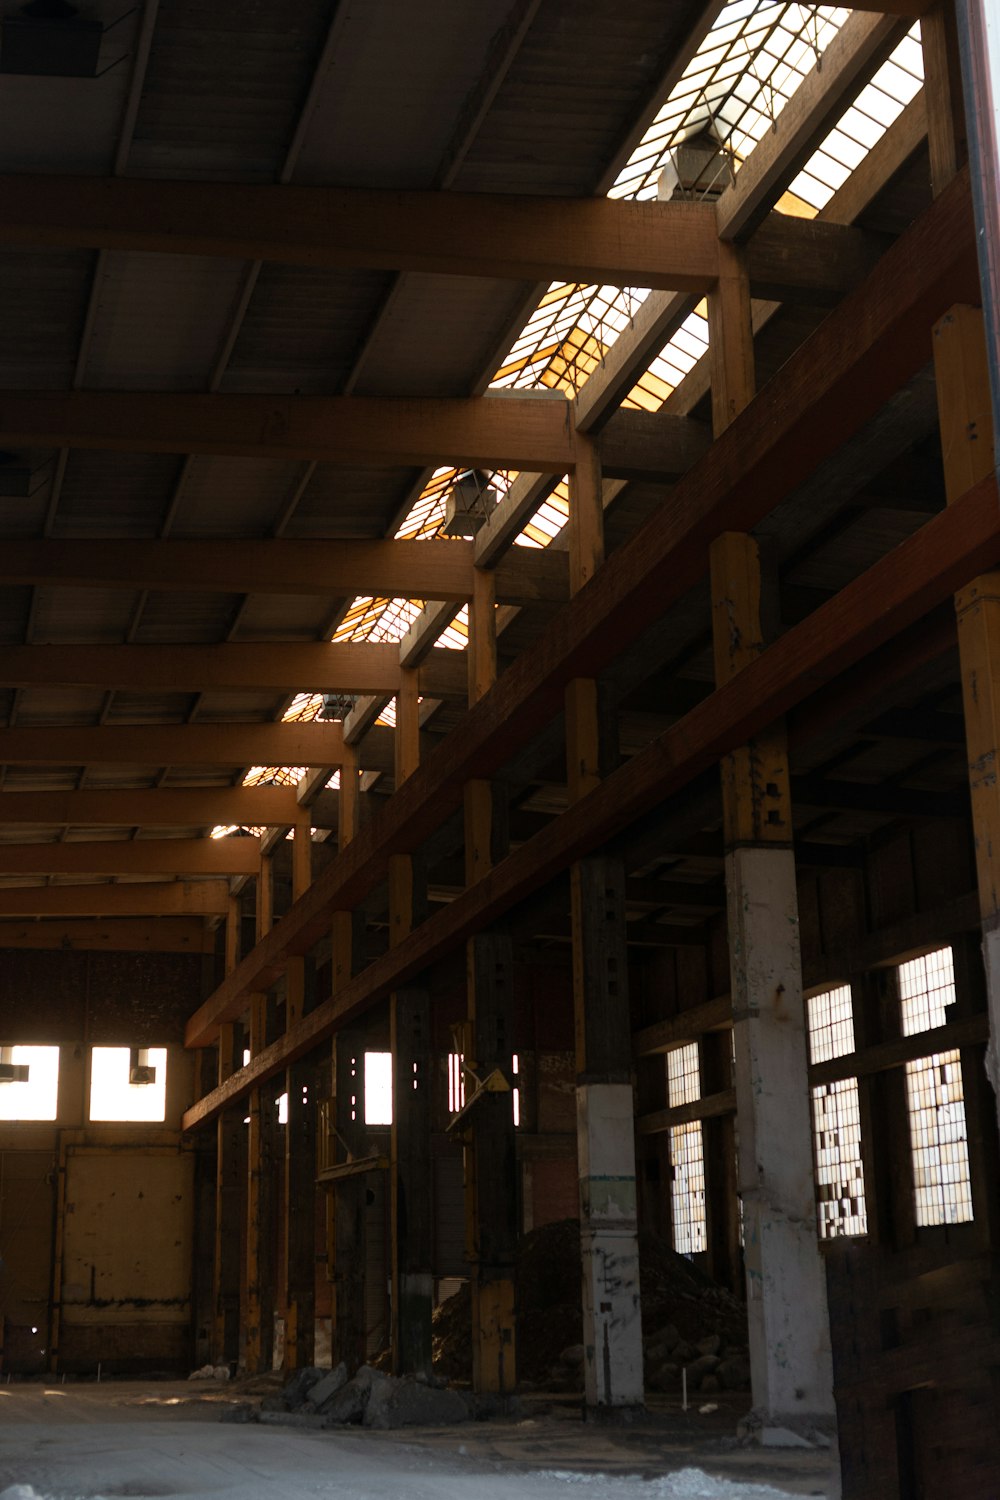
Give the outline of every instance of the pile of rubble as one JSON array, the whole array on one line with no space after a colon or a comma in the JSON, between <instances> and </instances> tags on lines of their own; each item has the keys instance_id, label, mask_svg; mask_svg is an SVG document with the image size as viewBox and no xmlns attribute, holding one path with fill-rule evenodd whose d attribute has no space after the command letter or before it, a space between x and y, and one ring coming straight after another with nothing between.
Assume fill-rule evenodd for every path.
<instances>
[{"instance_id":1,"label":"pile of rubble","mask_svg":"<svg viewBox=\"0 0 1000 1500\"><path fill-rule=\"evenodd\" d=\"M654 1392L680 1391L685 1370L690 1394L749 1390L750 1378L745 1310L740 1301L651 1234L640 1235L640 1277L646 1390ZM581 1303L579 1221L568 1219L536 1229L522 1239L517 1261L517 1362L521 1389L560 1392L582 1391L584 1356ZM437 1375L455 1382L470 1382L472 1365L470 1296L467 1286L436 1310L434 1317L434 1368Z\"/></svg>"},{"instance_id":2,"label":"pile of rubble","mask_svg":"<svg viewBox=\"0 0 1000 1500\"><path fill-rule=\"evenodd\" d=\"M443 1381L424 1382L412 1377L396 1378L364 1364L350 1381L344 1363L331 1370L310 1366L297 1371L278 1394L265 1397L259 1406L241 1402L225 1411L222 1420L230 1422L258 1422L264 1425L328 1428L353 1424L382 1430L417 1425L444 1426L466 1421L473 1414L470 1399L456 1391L445 1388Z\"/></svg>"}]
</instances>

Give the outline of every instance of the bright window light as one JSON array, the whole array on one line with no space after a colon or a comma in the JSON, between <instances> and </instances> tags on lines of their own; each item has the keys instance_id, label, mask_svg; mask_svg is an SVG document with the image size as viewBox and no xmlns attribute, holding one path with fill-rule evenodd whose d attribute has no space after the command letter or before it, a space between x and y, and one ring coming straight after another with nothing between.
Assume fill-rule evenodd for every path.
<instances>
[{"instance_id":1,"label":"bright window light","mask_svg":"<svg viewBox=\"0 0 1000 1500\"><path fill-rule=\"evenodd\" d=\"M461 1053L451 1052L448 1056L448 1112L453 1115L465 1106L465 1080L463 1068L464 1057Z\"/></svg>"},{"instance_id":2,"label":"bright window light","mask_svg":"<svg viewBox=\"0 0 1000 1500\"><path fill-rule=\"evenodd\" d=\"M520 1091L516 1084L513 1088L513 1122L516 1129L520 1124ZM519 1072L519 1058L517 1054L514 1054L512 1060L512 1073L516 1079Z\"/></svg>"},{"instance_id":3,"label":"bright window light","mask_svg":"<svg viewBox=\"0 0 1000 1500\"><path fill-rule=\"evenodd\" d=\"M6 1070L17 1070L11 1081L0 1081L0 1120L13 1121L40 1121L55 1120L57 1116L59 1050L57 1046L17 1046L2 1048L2 1060ZM27 1079L21 1077L21 1071L27 1067Z\"/></svg>"},{"instance_id":4,"label":"bright window light","mask_svg":"<svg viewBox=\"0 0 1000 1500\"><path fill-rule=\"evenodd\" d=\"M287 1092L283 1092L277 1099L278 1113L278 1125L287 1125L288 1119L288 1096Z\"/></svg>"},{"instance_id":5,"label":"bright window light","mask_svg":"<svg viewBox=\"0 0 1000 1500\"><path fill-rule=\"evenodd\" d=\"M127 1047L93 1047L91 1056L90 1120L98 1121L162 1122L165 1117L167 1052L165 1048L138 1049L137 1060L135 1050ZM133 1082L132 1077L151 1076L150 1081Z\"/></svg>"},{"instance_id":6,"label":"bright window light","mask_svg":"<svg viewBox=\"0 0 1000 1500\"><path fill-rule=\"evenodd\" d=\"M692 1121L670 1128L670 1140L672 1175L671 1208L675 1251L679 1254L692 1255L705 1251L707 1239L707 1220L703 1133L701 1121ZM692 1042L667 1053L667 1083L668 1103L672 1109L701 1099L700 1062L698 1045Z\"/></svg>"},{"instance_id":7,"label":"bright window light","mask_svg":"<svg viewBox=\"0 0 1000 1500\"><path fill-rule=\"evenodd\" d=\"M390 1125L392 1121L392 1055L388 1052L365 1052L365 1123L369 1125Z\"/></svg>"}]
</instances>

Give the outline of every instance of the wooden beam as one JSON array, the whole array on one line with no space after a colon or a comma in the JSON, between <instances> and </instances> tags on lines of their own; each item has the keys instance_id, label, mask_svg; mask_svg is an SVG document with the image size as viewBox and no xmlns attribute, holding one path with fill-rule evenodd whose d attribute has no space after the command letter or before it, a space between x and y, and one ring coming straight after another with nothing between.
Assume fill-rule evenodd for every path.
<instances>
[{"instance_id":1,"label":"wooden beam","mask_svg":"<svg viewBox=\"0 0 1000 1500\"><path fill-rule=\"evenodd\" d=\"M154 920L132 919L109 919L0 921L0 949L26 949L30 950L207 953L214 951L215 935L200 917L159 917Z\"/></svg>"},{"instance_id":2,"label":"wooden beam","mask_svg":"<svg viewBox=\"0 0 1000 1500\"><path fill-rule=\"evenodd\" d=\"M736 676L492 870L489 875L428 918L411 935L344 986L334 1000L319 1005L298 1028L230 1084L203 1099L184 1115L186 1130L216 1117L232 1098L241 1097L258 1077L271 1075L362 1011L561 873L575 859L597 847L786 712L956 590L960 579L974 576L1000 556L1000 508L995 481L989 479L961 498L738 672ZM189 1021L186 1045L203 1045L230 1011L237 1014L249 984L281 971L283 949L317 940L324 911L365 882L360 860L343 859L320 875L307 899L283 918L283 940L261 945ZM427 795L419 772L404 788ZM356 839L346 854L363 851L365 839ZM614 554L600 574L611 569Z\"/></svg>"},{"instance_id":3,"label":"wooden beam","mask_svg":"<svg viewBox=\"0 0 1000 1500\"><path fill-rule=\"evenodd\" d=\"M0 888L0 917L47 916L225 916L228 910L229 888L226 880L206 879L194 881L155 882Z\"/></svg>"},{"instance_id":4,"label":"wooden beam","mask_svg":"<svg viewBox=\"0 0 1000 1500\"><path fill-rule=\"evenodd\" d=\"M308 897L191 1020L188 1045L200 1045L213 1036L216 1023L250 991L275 982L288 951L307 951L325 931L327 911L359 904L385 873L387 854L415 849L459 805L465 781L491 776L554 715L570 680L596 674L704 575L708 542L725 529L749 530L824 457L868 420L890 392L924 364L936 313L954 301L956 282L978 282L967 176L959 177L888 253L862 288L846 300L721 435L700 463L674 487L670 503L609 557L588 585L559 613L537 649L522 655L464 720L461 733L448 736L433 758L396 793L382 815L378 833L356 839L336 864L320 875ZM969 502L978 517L979 557L994 541L988 496ZM923 540L940 520L937 516L917 535ZM810 619L827 618L821 608Z\"/></svg>"},{"instance_id":5,"label":"wooden beam","mask_svg":"<svg viewBox=\"0 0 1000 1500\"><path fill-rule=\"evenodd\" d=\"M815 1087L849 1078L870 1076L934 1054L987 1042L989 1035L989 1017L984 1013L954 1019L945 1025L871 1046L855 1052L810 1065L809 1073L810 1084Z\"/></svg>"},{"instance_id":6,"label":"wooden beam","mask_svg":"<svg viewBox=\"0 0 1000 1500\"><path fill-rule=\"evenodd\" d=\"M0 584L166 591L264 593L296 596L351 597L360 592L379 596L449 601L459 605L472 596L474 543L457 540L340 540L275 538L264 540L136 540L76 541L11 539L0 554ZM500 603L562 602L567 596L565 557L542 550L529 550L497 567L497 590ZM689 441L684 426L673 428L677 442ZM622 428L619 443L624 447L629 434ZM659 449L664 462L667 438Z\"/></svg>"},{"instance_id":7,"label":"wooden beam","mask_svg":"<svg viewBox=\"0 0 1000 1500\"><path fill-rule=\"evenodd\" d=\"M13 392L0 393L0 441L6 447L74 447L109 451L207 454L315 460L343 466L424 467L446 463L467 467L509 467L563 473L573 465L569 402L508 395L465 398L332 397L225 394L142 393L133 391Z\"/></svg>"},{"instance_id":8,"label":"wooden beam","mask_svg":"<svg viewBox=\"0 0 1000 1500\"><path fill-rule=\"evenodd\" d=\"M715 277L716 240L710 208L702 204L594 198L541 197L506 194L416 191L156 179L10 175L0 177L0 193L5 205L0 244L45 248L113 249L281 262L289 264L547 281L557 280L701 290Z\"/></svg>"},{"instance_id":9,"label":"wooden beam","mask_svg":"<svg viewBox=\"0 0 1000 1500\"><path fill-rule=\"evenodd\" d=\"M633 1050L636 1057L660 1054L695 1041L708 1032L730 1026L732 1022L732 1008L730 996L726 994L697 1004L665 1020L646 1026L633 1034Z\"/></svg>"},{"instance_id":10,"label":"wooden beam","mask_svg":"<svg viewBox=\"0 0 1000 1500\"><path fill-rule=\"evenodd\" d=\"M297 805L295 787L219 787L166 787L151 789L100 790L88 788L66 791L3 791L0 795L0 827L10 824L31 824L53 826L166 827L173 826L190 827L224 825L262 826L293 822Z\"/></svg>"},{"instance_id":11,"label":"wooden beam","mask_svg":"<svg viewBox=\"0 0 1000 1500\"><path fill-rule=\"evenodd\" d=\"M736 1090L731 1088L710 1094L685 1104L659 1110L639 1116L636 1121L636 1129L640 1135L651 1135L667 1131L675 1127L693 1122L736 1113Z\"/></svg>"},{"instance_id":12,"label":"wooden beam","mask_svg":"<svg viewBox=\"0 0 1000 1500\"><path fill-rule=\"evenodd\" d=\"M79 874L102 875L151 874L164 875L225 875L256 874L260 866L260 841L252 836L214 839L121 839L93 841L8 844L0 841L0 875L54 875Z\"/></svg>"},{"instance_id":13,"label":"wooden beam","mask_svg":"<svg viewBox=\"0 0 1000 1500\"><path fill-rule=\"evenodd\" d=\"M0 656L0 684L13 687L48 685L90 685L105 689L148 691L271 691L277 694L302 691L338 693L397 693L400 680L399 646L395 643L311 642L228 642L223 644L115 645L37 645L8 647ZM461 652L437 647L419 670L420 693L441 698L465 698L465 664Z\"/></svg>"},{"instance_id":14,"label":"wooden beam","mask_svg":"<svg viewBox=\"0 0 1000 1500\"><path fill-rule=\"evenodd\" d=\"M20 726L0 729L0 764L35 763L69 766L90 764L183 765L245 767L249 765L339 766L344 751L340 723L315 721L302 723L203 723L135 726L125 725L41 728ZM365 737L362 752L363 768L382 771L391 767L391 746L387 738L374 732Z\"/></svg>"}]
</instances>

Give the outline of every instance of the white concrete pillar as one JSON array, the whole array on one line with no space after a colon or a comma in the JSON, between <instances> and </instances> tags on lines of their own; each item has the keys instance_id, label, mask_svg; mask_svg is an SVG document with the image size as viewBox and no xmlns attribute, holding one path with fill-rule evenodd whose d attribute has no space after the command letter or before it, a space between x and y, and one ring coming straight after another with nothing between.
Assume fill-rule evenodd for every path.
<instances>
[{"instance_id":1,"label":"white concrete pillar","mask_svg":"<svg viewBox=\"0 0 1000 1500\"><path fill-rule=\"evenodd\" d=\"M834 1414L829 1323L825 1275L817 1241L814 1176L794 857L788 848L736 848L725 857L735 1046L740 1190L743 1203L750 1355L755 1421L763 1444L793 1443L813 1429L830 1430Z\"/></svg>"},{"instance_id":2,"label":"white concrete pillar","mask_svg":"<svg viewBox=\"0 0 1000 1500\"><path fill-rule=\"evenodd\" d=\"M589 1413L600 1418L617 1410L644 1405L637 1227L636 1188L632 1086L627 1083L583 1083L577 1087L577 1132L580 1187L585 1369L585 1402Z\"/></svg>"}]
</instances>

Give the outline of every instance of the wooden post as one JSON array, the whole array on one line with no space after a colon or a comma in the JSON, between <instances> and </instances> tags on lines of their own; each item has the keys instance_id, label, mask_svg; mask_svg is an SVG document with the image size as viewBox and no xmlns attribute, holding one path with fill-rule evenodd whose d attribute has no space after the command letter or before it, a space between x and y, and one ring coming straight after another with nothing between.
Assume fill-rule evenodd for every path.
<instances>
[{"instance_id":1,"label":"wooden post","mask_svg":"<svg viewBox=\"0 0 1000 1500\"><path fill-rule=\"evenodd\" d=\"M317 1098L315 1060L310 1055L286 1068L287 1118L284 1139L284 1186L283 1219L285 1290L285 1326L283 1368L288 1373L313 1363L315 1336L315 1296L316 1254L315 1199ZM292 853L292 901L302 898L311 884L311 829L308 811L304 811L294 826ZM306 1009L307 961L305 954L289 957L286 968L285 1029L289 1029L302 1019Z\"/></svg>"},{"instance_id":2,"label":"wooden post","mask_svg":"<svg viewBox=\"0 0 1000 1500\"><path fill-rule=\"evenodd\" d=\"M363 1174L344 1178L335 1188L334 1337L334 1362L344 1361L351 1376L367 1358L366 1282L367 1276L366 1180ZM338 1140L338 1160L345 1161L365 1155L364 1106L364 1032L346 1028L336 1034L334 1046L334 1117Z\"/></svg>"},{"instance_id":3,"label":"wooden post","mask_svg":"<svg viewBox=\"0 0 1000 1500\"><path fill-rule=\"evenodd\" d=\"M240 1352L240 1300L242 1233L242 1203L246 1171L245 1138L242 1107L238 1106L222 1113L217 1123L216 1207L213 1300L215 1310L212 1359L217 1364L236 1365ZM225 1023L220 1027L218 1077L220 1084L236 1070L235 1056L236 1038L234 1023Z\"/></svg>"},{"instance_id":4,"label":"wooden post","mask_svg":"<svg viewBox=\"0 0 1000 1500\"><path fill-rule=\"evenodd\" d=\"M394 1373L429 1376L432 1370L431 1323L433 1308L433 1200L431 1150L431 1093L432 1087L430 998L426 987L414 983L390 996L390 1043L392 1058L392 1117L390 1141L390 1214L391 1336ZM411 933L423 900L411 855L392 855L388 871L390 944L396 944ZM397 789L419 765L419 732L417 671L404 669L397 701L395 776Z\"/></svg>"},{"instance_id":5,"label":"wooden post","mask_svg":"<svg viewBox=\"0 0 1000 1500\"><path fill-rule=\"evenodd\" d=\"M996 1096L998 1120L1000 1124L1000 789L996 768L1000 759L1000 569L980 576L955 595L971 796L990 1032L985 1065ZM950 504L995 468L996 457L982 310L961 304L952 308L934 328L934 354L946 496Z\"/></svg>"},{"instance_id":6,"label":"wooden post","mask_svg":"<svg viewBox=\"0 0 1000 1500\"><path fill-rule=\"evenodd\" d=\"M275 1210L275 1160L277 1116L273 1084L255 1087L249 1096L246 1303L244 1361L248 1374L260 1374L272 1369L274 1353ZM256 993L250 1000L249 1049L252 1058L267 1045L268 996Z\"/></svg>"},{"instance_id":7,"label":"wooden post","mask_svg":"<svg viewBox=\"0 0 1000 1500\"><path fill-rule=\"evenodd\" d=\"M466 1248L471 1267L473 1367L473 1385L476 1392L507 1398L516 1386L516 1351L514 1266L517 1237L517 1176L511 1091L484 1094L470 1114L465 1147ZM471 937L467 945L468 1048L463 1062L470 1070L467 1098L479 1080L498 1069L510 1085L512 1073L513 964L511 937L500 928ZM492 783L473 779L464 788L465 873L468 884L483 878L506 850L506 823ZM477 569L469 612L469 706L484 697L496 681L497 667L494 574Z\"/></svg>"},{"instance_id":8,"label":"wooden post","mask_svg":"<svg viewBox=\"0 0 1000 1500\"><path fill-rule=\"evenodd\" d=\"M620 858L598 855L580 860L571 867L571 919L577 1079L577 1146L580 1193L585 1404L587 1415L625 1414L644 1402L641 1330L631 1038L624 904L624 868ZM612 767L613 751L602 717L598 684L589 678L570 681L565 694L567 783L570 802L586 797ZM570 481L570 587L574 593L585 587L604 558L602 474L593 440L576 435L576 467Z\"/></svg>"},{"instance_id":9,"label":"wooden post","mask_svg":"<svg viewBox=\"0 0 1000 1500\"><path fill-rule=\"evenodd\" d=\"M833 1421L832 1367L825 1279L817 1244L811 1122L787 751L783 722L723 758L721 763L731 985L733 999L740 1185L743 1202L752 1389L762 1442L782 1441L782 1434ZM727 682L763 650L761 560L755 540L743 534L725 533L709 549L716 683ZM734 246L722 245L719 282L708 297L713 426L717 437L750 402L754 386L753 339L745 255Z\"/></svg>"},{"instance_id":10,"label":"wooden post","mask_svg":"<svg viewBox=\"0 0 1000 1500\"><path fill-rule=\"evenodd\" d=\"M968 160L968 153L959 47L954 0L939 0L921 16L920 31L924 65L924 92L932 193L937 197Z\"/></svg>"}]
</instances>

